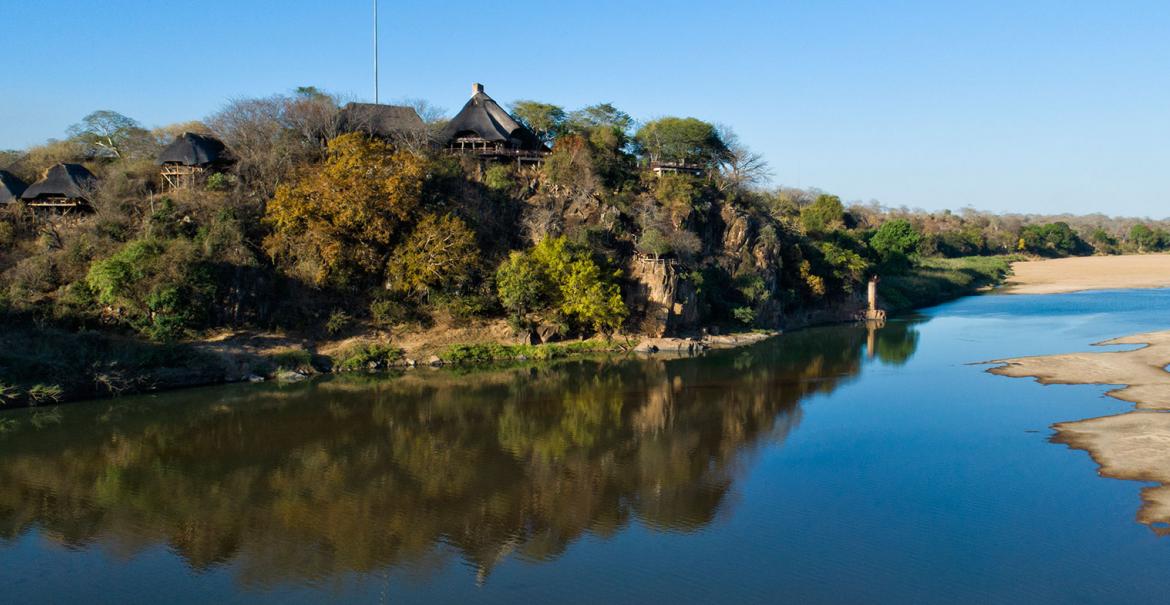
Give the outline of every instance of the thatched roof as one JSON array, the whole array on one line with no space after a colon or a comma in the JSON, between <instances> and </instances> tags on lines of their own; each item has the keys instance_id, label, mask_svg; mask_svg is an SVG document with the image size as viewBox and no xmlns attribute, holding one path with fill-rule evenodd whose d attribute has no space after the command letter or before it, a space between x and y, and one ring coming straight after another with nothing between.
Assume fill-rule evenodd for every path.
<instances>
[{"instance_id":1,"label":"thatched roof","mask_svg":"<svg viewBox=\"0 0 1170 605\"><path fill-rule=\"evenodd\" d=\"M212 136L185 132L180 135L160 153L157 160L159 164L175 164L187 166L206 166L225 163L231 160L223 142Z\"/></svg>"},{"instance_id":2,"label":"thatched roof","mask_svg":"<svg viewBox=\"0 0 1170 605\"><path fill-rule=\"evenodd\" d=\"M425 133L426 126L413 107L365 103L348 103L339 112L339 126L342 132L364 132L373 136L392 139L404 136L411 136Z\"/></svg>"},{"instance_id":3,"label":"thatched roof","mask_svg":"<svg viewBox=\"0 0 1170 605\"><path fill-rule=\"evenodd\" d=\"M491 142L502 143L511 148L534 151L548 151L547 147L526 127L517 121L496 102L483 91L483 85L473 83L473 93L471 98L460 111L446 126L439 136L443 144L449 144L458 137L472 135Z\"/></svg>"},{"instance_id":4,"label":"thatched roof","mask_svg":"<svg viewBox=\"0 0 1170 605\"><path fill-rule=\"evenodd\" d=\"M90 190L96 183L96 178L90 171L80 164L66 163L59 163L50 168L44 177L27 188L21 195L21 199L28 201L47 198L60 198L88 200Z\"/></svg>"},{"instance_id":5,"label":"thatched roof","mask_svg":"<svg viewBox=\"0 0 1170 605\"><path fill-rule=\"evenodd\" d=\"M0 204L7 204L17 201L28 186L26 183L8 171L0 170Z\"/></svg>"}]
</instances>

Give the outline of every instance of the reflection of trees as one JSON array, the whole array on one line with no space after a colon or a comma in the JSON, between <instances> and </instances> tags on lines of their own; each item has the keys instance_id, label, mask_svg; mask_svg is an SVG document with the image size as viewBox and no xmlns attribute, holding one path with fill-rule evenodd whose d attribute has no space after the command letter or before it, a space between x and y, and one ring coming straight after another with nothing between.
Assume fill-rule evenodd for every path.
<instances>
[{"instance_id":1,"label":"reflection of trees","mask_svg":"<svg viewBox=\"0 0 1170 605\"><path fill-rule=\"evenodd\" d=\"M836 328L795 334L754 349L679 360L588 361L469 374L418 372L392 379L338 379L285 389L269 386L171 394L165 406L139 399L67 408L61 423L39 429L26 426L0 437L0 536L13 539L34 526L61 543L80 546L95 541L129 552L164 541L197 569L237 560L244 581L266 584L288 580L313 580L396 565L428 566L441 560L436 544L448 544L484 573L510 553L536 561L555 558L582 532L611 535L635 519L662 530L687 531L708 524L720 510L744 456L763 440L782 439L799 420L798 400L811 392L827 392L858 371L865 330Z\"/></svg>"}]
</instances>

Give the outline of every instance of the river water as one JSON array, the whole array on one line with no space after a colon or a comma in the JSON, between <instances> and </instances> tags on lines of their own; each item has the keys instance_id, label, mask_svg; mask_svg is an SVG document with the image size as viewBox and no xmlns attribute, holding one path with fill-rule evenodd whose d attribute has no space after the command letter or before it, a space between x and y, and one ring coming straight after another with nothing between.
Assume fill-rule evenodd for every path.
<instances>
[{"instance_id":1,"label":"river water","mask_svg":"<svg viewBox=\"0 0 1170 605\"><path fill-rule=\"evenodd\" d=\"M1049 386L991 375L975 361L1088 349L1093 341L1169 327L1170 289L1053 295L973 297L892 321L872 333L863 326L834 326L794 332L753 347L678 359L611 358L480 370L415 370L401 375L345 376L294 385L237 385L0 413L0 601L16 603L556 602L561 603L682 602L1031 603L1162 602L1170 592L1170 536L1134 520L1143 483L1102 478L1087 453L1050 442L1051 423L1121 413L1132 406L1105 396L1106 386Z\"/></svg>"}]
</instances>

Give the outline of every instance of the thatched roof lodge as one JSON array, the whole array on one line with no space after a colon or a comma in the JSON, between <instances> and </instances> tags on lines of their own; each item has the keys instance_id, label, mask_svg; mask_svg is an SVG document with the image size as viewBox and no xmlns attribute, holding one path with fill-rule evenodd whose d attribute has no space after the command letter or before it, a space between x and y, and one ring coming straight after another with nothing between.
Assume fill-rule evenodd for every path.
<instances>
[{"instance_id":1,"label":"thatched roof lodge","mask_svg":"<svg viewBox=\"0 0 1170 605\"><path fill-rule=\"evenodd\" d=\"M58 163L50 168L43 178L30 185L20 197L29 207L67 210L80 207L88 207L90 198L97 179L90 171L80 164L68 163Z\"/></svg>"},{"instance_id":2,"label":"thatched roof lodge","mask_svg":"<svg viewBox=\"0 0 1170 605\"><path fill-rule=\"evenodd\" d=\"M366 103L351 103L345 105L340 111L338 117L338 127L341 132L363 132L371 136L388 140L392 142L403 142L423 144L427 142L427 133L426 126L413 107Z\"/></svg>"},{"instance_id":3,"label":"thatched roof lodge","mask_svg":"<svg viewBox=\"0 0 1170 605\"><path fill-rule=\"evenodd\" d=\"M207 171L225 167L233 161L223 142L213 136L188 132L183 132L159 154L157 161L161 166L161 174L167 186L171 188L183 188L190 187L198 177Z\"/></svg>"},{"instance_id":4,"label":"thatched roof lodge","mask_svg":"<svg viewBox=\"0 0 1170 605\"><path fill-rule=\"evenodd\" d=\"M482 84L474 83L472 89L472 96L457 115L447 124L439 136L441 142L449 150L491 158L506 159L514 158L518 161L538 161L550 151L532 131L516 120L485 92Z\"/></svg>"},{"instance_id":5,"label":"thatched roof lodge","mask_svg":"<svg viewBox=\"0 0 1170 605\"><path fill-rule=\"evenodd\" d=\"M18 201L23 192L27 189L28 185L23 181L8 171L0 170L0 205L6 205Z\"/></svg>"}]
</instances>

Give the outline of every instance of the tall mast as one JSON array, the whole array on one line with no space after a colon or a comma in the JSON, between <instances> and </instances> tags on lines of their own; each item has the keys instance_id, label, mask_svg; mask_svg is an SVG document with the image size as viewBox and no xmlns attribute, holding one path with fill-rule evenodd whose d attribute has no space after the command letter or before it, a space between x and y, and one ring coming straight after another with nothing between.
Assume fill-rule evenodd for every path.
<instances>
[{"instance_id":1,"label":"tall mast","mask_svg":"<svg viewBox=\"0 0 1170 605\"><path fill-rule=\"evenodd\" d=\"M378 4L377 0L373 0L373 24L374 38L373 42L374 50L374 76L375 98L375 105L379 102L378 54Z\"/></svg>"}]
</instances>

